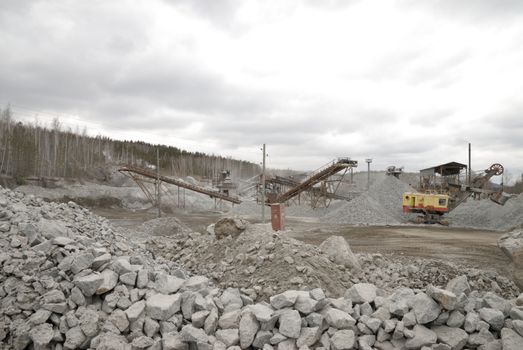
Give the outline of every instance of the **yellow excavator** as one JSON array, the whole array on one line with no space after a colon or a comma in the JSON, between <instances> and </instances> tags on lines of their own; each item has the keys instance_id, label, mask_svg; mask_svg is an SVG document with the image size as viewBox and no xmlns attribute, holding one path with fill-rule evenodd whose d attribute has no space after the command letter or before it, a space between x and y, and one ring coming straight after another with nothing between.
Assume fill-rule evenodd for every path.
<instances>
[{"instance_id":1,"label":"yellow excavator","mask_svg":"<svg viewBox=\"0 0 523 350\"><path fill-rule=\"evenodd\" d=\"M504 205L510 197L501 190L491 190L486 188L491 177L503 174L504 169L501 164L496 163L492 165L481 174L476 177L467 185L448 182L448 190L444 193L431 193L409 192L403 194L403 213L415 213L419 214L416 219L416 223L422 223L431 224L438 223L444 225L448 225L448 221L442 220L444 214L450 212L471 196L478 197L486 196L491 200L500 205Z\"/></svg>"}]
</instances>

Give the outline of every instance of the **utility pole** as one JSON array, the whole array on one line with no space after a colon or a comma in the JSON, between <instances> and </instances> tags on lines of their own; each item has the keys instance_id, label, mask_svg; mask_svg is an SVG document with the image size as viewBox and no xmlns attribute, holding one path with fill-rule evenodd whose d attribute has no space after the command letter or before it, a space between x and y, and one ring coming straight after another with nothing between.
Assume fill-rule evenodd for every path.
<instances>
[{"instance_id":1,"label":"utility pole","mask_svg":"<svg viewBox=\"0 0 523 350\"><path fill-rule=\"evenodd\" d=\"M160 174L160 170L159 151L159 146L157 149L157 198L158 214L158 218L162 217L161 216L161 199Z\"/></svg>"},{"instance_id":2,"label":"utility pole","mask_svg":"<svg viewBox=\"0 0 523 350\"><path fill-rule=\"evenodd\" d=\"M368 169L367 184L367 191L370 187L370 164L372 163L372 159L371 158L368 158L364 160L366 161L368 165Z\"/></svg>"},{"instance_id":3,"label":"utility pole","mask_svg":"<svg viewBox=\"0 0 523 350\"><path fill-rule=\"evenodd\" d=\"M262 204L261 215L262 223L265 223L265 177L266 157L266 146L264 143L262 149L263 154L262 161L262 177L261 182L262 200Z\"/></svg>"},{"instance_id":4,"label":"utility pole","mask_svg":"<svg viewBox=\"0 0 523 350\"><path fill-rule=\"evenodd\" d=\"M471 165L471 143L468 143L468 185L471 185L471 170L472 172Z\"/></svg>"}]
</instances>

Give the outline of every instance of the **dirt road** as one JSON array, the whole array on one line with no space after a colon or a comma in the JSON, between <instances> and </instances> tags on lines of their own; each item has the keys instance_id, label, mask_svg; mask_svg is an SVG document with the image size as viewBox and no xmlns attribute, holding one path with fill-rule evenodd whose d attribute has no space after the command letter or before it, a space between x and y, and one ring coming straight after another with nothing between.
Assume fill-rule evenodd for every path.
<instances>
[{"instance_id":1,"label":"dirt road","mask_svg":"<svg viewBox=\"0 0 523 350\"><path fill-rule=\"evenodd\" d=\"M313 244L319 244L330 235L340 235L346 238L354 252L397 254L403 256L424 257L447 260L459 263L465 263L470 266L485 268L492 267L503 272L509 261L497 246L497 239L503 234L498 232L433 226L401 226L379 227L357 226L317 227L310 229L310 222L308 230L296 229L291 232L292 237Z\"/></svg>"},{"instance_id":2,"label":"dirt road","mask_svg":"<svg viewBox=\"0 0 523 350\"><path fill-rule=\"evenodd\" d=\"M330 235L340 235L346 238L354 252L392 254L404 257L423 257L446 260L465 264L472 267L484 268L494 268L502 274L506 274L505 268L509 262L496 245L497 240L502 233L493 231L468 229L460 229L438 226L407 225L399 226L327 226L314 219L293 217L287 220L287 233L294 238L313 244L318 245ZM146 221L156 217L156 213L152 211L139 211L133 212L120 209L93 209L96 213L109 219L117 226L132 228L137 226ZM175 216L195 231L203 232L208 225L217 221L222 216L216 212L205 212L193 213L179 211Z\"/></svg>"}]
</instances>

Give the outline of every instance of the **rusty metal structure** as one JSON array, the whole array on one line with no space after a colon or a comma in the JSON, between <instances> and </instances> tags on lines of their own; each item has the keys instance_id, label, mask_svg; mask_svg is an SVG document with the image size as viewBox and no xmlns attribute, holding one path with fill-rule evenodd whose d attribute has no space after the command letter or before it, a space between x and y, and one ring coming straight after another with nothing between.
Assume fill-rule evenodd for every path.
<instances>
[{"instance_id":1,"label":"rusty metal structure","mask_svg":"<svg viewBox=\"0 0 523 350\"><path fill-rule=\"evenodd\" d=\"M119 171L131 177L138 185L142 190L148 199L155 204L157 196L150 191L145 184L148 183L157 184L158 180L161 183L176 185L177 187L204 194L216 200L223 200L235 204L239 204L242 202L239 198L231 196L225 193L190 184L186 182L173 178L157 174L147 169L128 165L120 168Z\"/></svg>"},{"instance_id":2,"label":"rusty metal structure","mask_svg":"<svg viewBox=\"0 0 523 350\"><path fill-rule=\"evenodd\" d=\"M470 197L477 199L487 198L500 205L504 205L507 200L511 198L509 194L504 193L502 188L498 189L490 189L490 179L494 176L498 176L503 174L504 170L503 166L498 163L493 164L481 173L475 176L469 181L463 181L460 177L460 173L467 165L454 162L421 170L421 174L431 181L422 181L422 191L418 193L404 193L403 198L404 212L409 212L422 214L416 218L416 222L423 223L432 223L449 224L442 219L443 213L449 213ZM438 181L430 180L439 174Z\"/></svg>"},{"instance_id":3,"label":"rusty metal structure","mask_svg":"<svg viewBox=\"0 0 523 350\"><path fill-rule=\"evenodd\" d=\"M420 182L419 187L420 191L429 192L443 193L449 190L448 183L456 183L460 184L466 182L467 174L467 165L456 162L451 162L438 165L432 167L420 170Z\"/></svg>"},{"instance_id":4,"label":"rusty metal structure","mask_svg":"<svg viewBox=\"0 0 523 350\"><path fill-rule=\"evenodd\" d=\"M357 161L346 158L339 158L328 163L313 172L301 182L294 179L277 176L267 179L266 184L270 191L267 199L267 203L284 203L294 198L299 197L303 193L308 193L310 200L312 208L322 206L328 207L333 199L338 199L347 200L349 199L336 193L345 175L350 168L357 167ZM340 178L336 179L330 177L342 171L344 171Z\"/></svg>"},{"instance_id":5,"label":"rusty metal structure","mask_svg":"<svg viewBox=\"0 0 523 350\"><path fill-rule=\"evenodd\" d=\"M388 167L387 168L386 175L391 176L393 176L399 179L399 177L403 172L403 167L390 166Z\"/></svg>"}]
</instances>

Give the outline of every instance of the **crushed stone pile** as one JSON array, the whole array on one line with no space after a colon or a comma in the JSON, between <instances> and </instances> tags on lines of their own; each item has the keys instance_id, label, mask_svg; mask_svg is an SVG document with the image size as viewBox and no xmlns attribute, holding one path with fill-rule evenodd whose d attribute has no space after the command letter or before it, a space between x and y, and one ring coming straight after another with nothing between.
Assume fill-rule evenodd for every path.
<instances>
[{"instance_id":1,"label":"crushed stone pile","mask_svg":"<svg viewBox=\"0 0 523 350\"><path fill-rule=\"evenodd\" d=\"M381 349L453 349L474 348L516 350L523 342L523 294L508 301L492 292L482 293L473 290L466 276L459 276L448 282L444 289L432 286L423 289L401 288L390 293L373 284L356 282L336 296L328 297L323 289L300 290L292 289L268 296L267 301L257 302L239 288L218 289L206 276L191 276L178 262L151 255L142 244L133 240L132 231L118 232L105 220L74 204L47 203L34 197L0 188L0 341L5 349L112 349L215 350L262 349L266 350L303 349L362 350ZM363 271L367 263L360 261Z\"/></svg>"},{"instance_id":2,"label":"crushed stone pile","mask_svg":"<svg viewBox=\"0 0 523 350\"><path fill-rule=\"evenodd\" d=\"M25 185L17 187L16 190L24 193L28 195L32 195L44 198L51 201L63 201L74 200L78 202L102 207L111 206L120 206L131 209L143 208L147 201L146 197L137 186L110 186L86 182L82 184L58 183L58 187L53 188L49 188L32 185Z\"/></svg>"},{"instance_id":3,"label":"crushed stone pile","mask_svg":"<svg viewBox=\"0 0 523 350\"><path fill-rule=\"evenodd\" d=\"M80 183L75 183L59 182L57 187L52 188L48 188L32 185L23 185L15 189L28 195L32 195L44 198L48 200L61 202L74 201L90 207L120 207L128 209L142 209L151 205L151 204L140 188L133 183L125 186L113 186L102 184L88 182ZM180 189L180 195L178 198L178 191L176 186L165 186L165 191L162 196L162 207L171 208L171 212L176 207L179 197L180 205L184 204L185 208L195 211L230 210L231 205L224 201L217 203L216 208L214 200L206 195L192 191Z\"/></svg>"},{"instance_id":4,"label":"crushed stone pile","mask_svg":"<svg viewBox=\"0 0 523 350\"><path fill-rule=\"evenodd\" d=\"M137 230L142 232L150 236L159 236L164 235L166 231L171 235L186 235L192 232L192 230L178 219L174 217L163 217L150 220L137 227Z\"/></svg>"},{"instance_id":5,"label":"crushed stone pile","mask_svg":"<svg viewBox=\"0 0 523 350\"><path fill-rule=\"evenodd\" d=\"M512 275L512 278L517 285L523 290L523 229L517 229L500 237L498 241L498 246L509 258L511 262L509 269Z\"/></svg>"},{"instance_id":6,"label":"crushed stone pile","mask_svg":"<svg viewBox=\"0 0 523 350\"><path fill-rule=\"evenodd\" d=\"M339 263L329 254L317 247L286 236L286 232L274 233L267 224L250 224L243 233L236 238L229 237L218 240L212 235L204 235L197 233L151 238L147 243L147 248L155 254L177 262L192 273L209 276L221 288L233 287L240 288L254 300L266 300L272 293L294 288L300 289L321 288L329 295L338 295L354 283L363 282L370 282L388 291L400 286L415 288L423 288L430 284L443 284L458 275L465 274L475 289L482 291L494 290L503 295L509 297L518 293L518 289L513 282L493 271L485 271L445 261L417 258L402 259L401 257L378 254L356 254L362 269L354 269Z\"/></svg>"},{"instance_id":7,"label":"crushed stone pile","mask_svg":"<svg viewBox=\"0 0 523 350\"><path fill-rule=\"evenodd\" d=\"M379 174L368 190L356 198L333 210L325 215L322 219L325 222L337 224L357 224L380 225L395 225L406 221L407 217L402 211L402 193L414 191L409 185L394 177L383 174Z\"/></svg>"},{"instance_id":8,"label":"crushed stone pile","mask_svg":"<svg viewBox=\"0 0 523 350\"><path fill-rule=\"evenodd\" d=\"M455 209L448 215L449 221L451 226L462 227L469 227L483 229L500 230L504 231L519 227L523 224L523 193L517 196L508 200L503 207L487 199L477 200L470 198Z\"/></svg>"}]
</instances>

